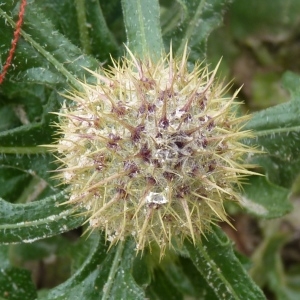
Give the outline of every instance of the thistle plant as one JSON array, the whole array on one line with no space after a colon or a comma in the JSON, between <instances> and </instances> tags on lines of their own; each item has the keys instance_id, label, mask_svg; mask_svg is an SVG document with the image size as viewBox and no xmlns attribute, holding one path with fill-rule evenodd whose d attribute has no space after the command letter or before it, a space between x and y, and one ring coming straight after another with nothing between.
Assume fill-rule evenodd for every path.
<instances>
[{"instance_id":1,"label":"thistle plant","mask_svg":"<svg viewBox=\"0 0 300 300\"><path fill-rule=\"evenodd\" d=\"M58 176L63 182L69 185L69 200L65 203L74 205L85 210L91 231L97 228L105 231L107 240L113 244L131 235L135 240L137 250L142 250L153 242L158 244L163 255L166 246L172 246L172 240L181 247L185 238L191 239L194 243L215 224L220 221L230 222L224 209L224 201L239 201L240 197L236 191L240 184L240 179L246 174L251 174L243 163L243 156L252 150L239 141L250 136L250 132L241 130L247 117L237 117L235 99L237 92L231 97L224 96L227 88L216 77L217 67L211 73L206 65L199 63L189 72L187 66L187 47L180 58L173 58L172 48L168 56L164 56L155 63L150 59L139 60L128 50L128 55L119 61L113 61L113 67L96 72L90 71L96 82L92 84L82 83L83 92L76 91L67 96L73 102L63 107L58 125L59 139L52 149L58 152L58 160L61 164Z\"/></svg>"},{"instance_id":2,"label":"thistle plant","mask_svg":"<svg viewBox=\"0 0 300 300\"><path fill-rule=\"evenodd\" d=\"M292 275L299 276L299 263L290 260L285 264L287 240L293 246L297 235L282 233L281 219L272 224L258 220L282 217L292 209L289 198L300 170L299 157L299 76L290 72L284 74L283 86L291 92L291 101L247 115L243 113L258 103L268 107L265 100L280 102L281 93L270 92L265 83L282 75L268 72L286 69L277 64L296 54L299 23L299 1L265 1L197 0L189 1L127 0L97 1L9 0L0 2L0 298L29 300L80 299L88 300L127 299L207 299L264 300L264 287L273 298L288 299L299 291ZM285 217L285 231L297 228L297 209L293 218ZM224 31L214 31L222 23L224 13L228 13ZM221 73L227 78L235 78L231 85L219 78ZM280 32L281 26L285 29L278 37L272 34ZM253 34L257 29L257 35L246 35L249 28ZM251 64L243 65L252 54ZM241 92L234 90L245 83ZM293 60L291 70L297 67Z\"/></svg>"}]
</instances>

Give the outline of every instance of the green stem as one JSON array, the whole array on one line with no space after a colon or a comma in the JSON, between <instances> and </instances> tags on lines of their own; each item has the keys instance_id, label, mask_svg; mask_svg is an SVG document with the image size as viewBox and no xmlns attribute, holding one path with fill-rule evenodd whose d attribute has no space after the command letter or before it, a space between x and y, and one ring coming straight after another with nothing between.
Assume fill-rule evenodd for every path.
<instances>
[{"instance_id":1,"label":"green stem","mask_svg":"<svg viewBox=\"0 0 300 300\"><path fill-rule=\"evenodd\" d=\"M112 266L109 273L108 279L103 290L103 293L102 300L105 300L110 298L110 294L112 286L114 282L114 279L118 270L119 265L124 248L124 241L119 241L118 244L115 256L113 262Z\"/></svg>"},{"instance_id":2,"label":"green stem","mask_svg":"<svg viewBox=\"0 0 300 300\"><path fill-rule=\"evenodd\" d=\"M86 54L91 54L91 47L87 23L86 14L85 4L85 0L75 0L75 4L77 15L77 19L79 31L81 47Z\"/></svg>"},{"instance_id":3,"label":"green stem","mask_svg":"<svg viewBox=\"0 0 300 300\"><path fill-rule=\"evenodd\" d=\"M59 61L36 42L35 42L33 38L23 30L21 30L21 34L24 39L51 63L60 73L64 75L67 79L73 86L75 88L78 90L82 90L82 86L81 85L78 81ZM0 8L0 16L2 16L14 29L16 26L16 24L8 14Z\"/></svg>"}]
</instances>

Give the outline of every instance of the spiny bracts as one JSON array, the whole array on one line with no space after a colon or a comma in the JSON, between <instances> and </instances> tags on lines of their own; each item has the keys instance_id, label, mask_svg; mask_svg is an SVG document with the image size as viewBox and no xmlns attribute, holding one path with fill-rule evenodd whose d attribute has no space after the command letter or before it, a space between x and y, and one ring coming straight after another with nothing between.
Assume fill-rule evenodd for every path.
<instances>
[{"instance_id":1,"label":"spiny bracts","mask_svg":"<svg viewBox=\"0 0 300 300\"><path fill-rule=\"evenodd\" d=\"M186 50L180 59L174 59L172 53L155 63L150 60L139 60L128 49L128 57L118 61L113 61L113 67L97 72L89 71L95 78L96 84L81 83L84 91L70 93L66 97L72 100L73 104L64 106L59 114L60 120L57 125L59 136L57 143L51 147L57 154L61 166L58 170L58 177L69 186L69 199L67 203L84 210L88 218L90 230L100 229L105 231L107 240L114 244L132 235L136 242L136 250L142 250L153 243L157 243L163 256L166 247L171 246L173 242L180 246L186 237L195 242L218 221L230 222L223 206L225 201L239 201L238 191L241 179L252 172L247 170L248 166L242 163L244 154L253 151L240 142L241 139L251 137L251 132L241 130L248 117L239 117L236 113L237 104L234 97L224 97L227 88L216 79L216 69L210 73L206 65L196 64L192 71L188 71Z\"/></svg>"}]
</instances>

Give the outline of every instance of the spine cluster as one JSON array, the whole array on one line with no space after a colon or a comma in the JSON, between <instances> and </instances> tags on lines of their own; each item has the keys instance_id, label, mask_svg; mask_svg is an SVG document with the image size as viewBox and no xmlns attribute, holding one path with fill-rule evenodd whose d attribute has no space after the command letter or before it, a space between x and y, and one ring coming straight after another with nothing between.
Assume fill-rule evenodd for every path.
<instances>
[{"instance_id":1,"label":"spine cluster","mask_svg":"<svg viewBox=\"0 0 300 300\"><path fill-rule=\"evenodd\" d=\"M187 68L187 56L185 52L180 59L174 59L171 53L155 64L150 60L141 61L128 52L128 57L114 63L112 68L98 72L91 72L98 83L92 85L82 83L85 92L75 92L67 96L74 103L63 107L58 125L60 137L53 149L58 152L58 159L61 163L58 176L69 186L70 196L68 203L84 209L88 217L90 230L100 229L105 231L107 239L113 244L129 236L135 237L137 251L153 243L158 243L162 253L174 241L180 245L186 237L194 242L214 224L220 221L229 222L224 207L224 201L239 201L239 196L236 191L241 178L250 173L241 162L244 155L251 150L239 141L250 136L250 132L241 130L246 118L237 116L235 97L223 97L227 89L216 78L216 69L211 73L206 66L196 65L190 73Z\"/></svg>"}]
</instances>

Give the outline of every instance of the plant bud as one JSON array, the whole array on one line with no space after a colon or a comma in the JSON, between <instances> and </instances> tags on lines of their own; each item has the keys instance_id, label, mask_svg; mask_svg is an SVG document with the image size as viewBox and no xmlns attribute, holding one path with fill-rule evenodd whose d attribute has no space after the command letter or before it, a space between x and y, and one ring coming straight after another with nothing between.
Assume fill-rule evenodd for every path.
<instances>
[{"instance_id":1,"label":"plant bud","mask_svg":"<svg viewBox=\"0 0 300 300\"><path fill-rule=\"evenodd\" d=\"M211 72L201 64L195 65L192 71L188 72L186 49L181 59L174 59L172 53L155 63L150 60L139 60L128 49L128 58L113 62L113 67L97 72L90 71L96 80L96 84L82 83L84 92L75 92L66 96L74 102L62 108L58 125L60 136L54 148L61 164L58 175L64 183L69 185L70 196L67 203L84 210L88 218L90 230L100 229L105 231L107 240L114 244L130 235L136 240L136 250L142 250L153 243L157 243L163 256L166 247L171 246L173 241L180 246L186 237L195 242L214 224L220 221L230 222L223 207L225 201L239 201L238 189L242 178L253 173L242 164L243 156L253 150L241 143L240 139L251 137L251 132L241 130L247 117L238 117L236 113L237 103L235 99L237 93L232 97L224 97L227 88L215 78L217 69Z\"/></svg>"}]
</instances>

